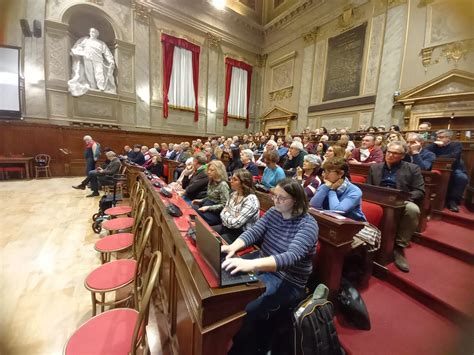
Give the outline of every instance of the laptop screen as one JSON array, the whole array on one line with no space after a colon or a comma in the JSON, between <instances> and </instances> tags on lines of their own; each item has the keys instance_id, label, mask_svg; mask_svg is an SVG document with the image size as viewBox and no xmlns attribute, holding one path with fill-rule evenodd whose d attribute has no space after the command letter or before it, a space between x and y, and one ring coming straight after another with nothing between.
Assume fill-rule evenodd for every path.
<instances>
[{"instance_id":1,"label":"laptop screen","mask_svg":"<svg viewBox=\"0 0 474 355\"><path fill-rule=\"evenodd\" d=\"M220 280L221 268L221 254L220 250L221 244L214 234L203 224L201 218L197 217L196 220L196 245L200 255L204 258L208 265L212 268L215 275Z\"/></svg>"}]
</instances>

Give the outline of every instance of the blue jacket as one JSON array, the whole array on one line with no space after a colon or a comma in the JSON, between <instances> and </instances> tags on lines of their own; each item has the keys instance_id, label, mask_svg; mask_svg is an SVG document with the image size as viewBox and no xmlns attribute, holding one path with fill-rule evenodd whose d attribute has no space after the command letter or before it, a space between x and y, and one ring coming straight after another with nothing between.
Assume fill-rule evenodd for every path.
<instances>
[{"instance_id":1,"label":"blue jacket","mask_svg":"<svg viewBox=\"0 0 474 355\"><path fill-rule=\"evenodd\" d=\"M431 151L438 157L450 158L454 158L455 160L451 169L455 170L459 169L460 170L465 171L464 163L461 158L462 150L462 143L458 142L451 141L448 145L440 147L434 143L433 143L426 147L427 150Z\"/></svg>"},{"instance_id":2,"label":"blue jacket","mask_svg":"<svg viewBox=\"0 0 474 355\"><path fill-rule=\"evenodd\" d=\"M410 163L412 163L419 166L421 170L429 171L432 169L432 165L433 163L436 159L436 155L431 151L426 149L422 149L419 154L413 155L409 155L407 154L404 159L406 161Z\"/></svg>"},{"instance_id":3,"label":"blue jacket","mask_svg":"<svg viewBox=\"0 0 474 355\"><path fill-rule=\"evenodd\" d=\"M336 190L330 189L326 184L322 183L311 200L310 203L311 207L327 210L340 211L344 212L346 217L350 218L357 221L366 221L366 218L361 209L362 191L357 186L353 184L346 178L343 184Z\"/></svg>"},{"instance_id":4,"label":"blue jacket","mask_svg":"<svg viewBox=\"0 0 474 355\"><path fill-rule=\"evenodd\" d=\"M262 183L265 187L270 188L275 188L279 181L280 181L286 178L285 172L284 171L281 167L277 165L275 169L273 170L268 167L265 168L264 171L262 178Z\"/></svg>"}]
</instances>

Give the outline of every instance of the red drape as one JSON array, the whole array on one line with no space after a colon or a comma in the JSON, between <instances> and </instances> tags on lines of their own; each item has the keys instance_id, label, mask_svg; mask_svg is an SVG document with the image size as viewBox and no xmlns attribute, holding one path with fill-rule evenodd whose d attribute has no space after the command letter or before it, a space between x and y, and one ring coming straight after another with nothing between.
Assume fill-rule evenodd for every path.
<instances>
[{"instance_id":1,"label":"red drape","mask_svg":"<svg viewBox=\"0 0 474 355\"><path fill-rule=\"evenodd\" d=\"M246 128L250 127L249 126L249 110L250 94L251 82L252 70L252 66L244 62L232 59L233 58L226 58L225 62L226 64L226 71L225 104L223 122L223 126L227 126L228 120L228 105L230 94L230 90L232 75L232 67L236 67L247 71L247 87L246 118Z\"/></svg>"},{"instance_id":2,"label":"red drape","mask_svg":"<svg viewBox=\"0 0 474 355\"><path fill-rule=\"evenodd\" d=\"M177 46L192 51L193 82L193 86L195 95L195 111L194 120L198 121L199 114L198 109L198 97L199 61L200 47L185 40L164 34L162 34L161 39L163 46L163 114L164 118L168 118L168 96L172 71L174 47Z\"/></svg>"}]
</instances>

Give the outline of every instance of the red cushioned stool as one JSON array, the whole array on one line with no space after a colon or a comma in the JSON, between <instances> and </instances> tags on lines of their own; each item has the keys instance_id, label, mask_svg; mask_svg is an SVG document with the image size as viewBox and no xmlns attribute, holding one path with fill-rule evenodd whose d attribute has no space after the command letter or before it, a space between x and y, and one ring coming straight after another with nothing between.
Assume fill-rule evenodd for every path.
<instances>
[{"instance_id":1,"label":"red cushioned stool","mask_svg":"<svg viewBox=\"0 0 474 355\"><path fill-rule=\"evenodd\" d=\"M64 354L71 355L81 355L85 354L92 355L117 355L121 354L126 355L130 354L135 355L139 349L141 353L148 353L148 345L146 341L146 325L148 317L149 304L154 287L158 276L162 258L161 253L157 251L152 256L145 271L142 275L142 288L135 287L134 293L135 305L135 309L123 308L114 309L100 314L90 319L75 331L73 335L69 338L64 348Z\"/></svg>"},{"instance_id":2,"label":"red cushioned stool","mask_svg":"<svg viewBox=\"0 0 474 355\"><path fill-rule=\"evenodd\" d=\"M112 216L112 218L125 215L129 215L134 209L137 206L138 202L144 198L144 194L145 192L141 185L141 184L138 180L133 187L130 197L131 199L131 204L127 206L128 205L123 205L112 207L104 211L106 215Z\"/></svg>"}]
</instances>

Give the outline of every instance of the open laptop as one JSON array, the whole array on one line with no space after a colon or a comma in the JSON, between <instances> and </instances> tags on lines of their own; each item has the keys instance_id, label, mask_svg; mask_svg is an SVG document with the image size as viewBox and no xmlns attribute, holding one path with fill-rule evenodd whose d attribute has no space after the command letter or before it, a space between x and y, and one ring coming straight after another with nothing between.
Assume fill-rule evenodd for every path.
<instances>
[{"instance_id":1,"label":"open laptop","mask_svg":"<svg viewBox=\"0 0 474 355\"><path fill-rule=\"evenodd\" d=\"M202 222L201 218L196 218L196 245L200 254L212 270L219 281L219 287L231 286L250 283L258 281L257 275L246 273L238 273L231 275L229 271L222 269L221 265L226 255L225 253L221 253L221 242L218 237L213 234Z\"/></svg>"}]
</instances>

